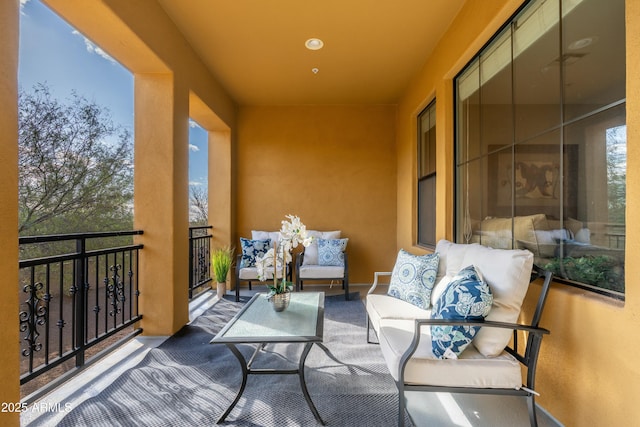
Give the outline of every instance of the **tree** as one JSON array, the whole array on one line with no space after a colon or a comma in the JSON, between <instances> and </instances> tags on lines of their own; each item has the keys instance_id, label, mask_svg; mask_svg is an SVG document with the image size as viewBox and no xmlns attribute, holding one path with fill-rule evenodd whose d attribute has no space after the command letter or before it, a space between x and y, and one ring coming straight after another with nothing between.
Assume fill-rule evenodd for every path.
<instances>
[{"instance_id":1,"label":"tree","mask_svg":"<svg viewBox=\"0 0 640 427\"><path fill-rule=\"evenodd\" d=\"M614 222L620 224L624 224L625 220L626 200L626 174L627 166L626 149L627 145L626 126L621 126L606 129L606 151L608 195L608 217L610 222Z\"/></svg>"},{"instance_id":2,"label":"tree","mask_svg":"<svg viewBox=\"0 0 640 427\"><path fill-rule=\"evenodd\" d=\"M198 226L208 225L208 196L207 189L202 187L192 185L190 188L190 221L191 225Z\"/></svg>"},{"instance_id":3,"label":"tree","mask_svg":"<svg viewBox=\"0 0 640 427\"><path fill-rule=\"evenodd\" d=\"M74 92L66 104L52 97L46 84L37 84L31 92L19 91L19 234L26 235L128 229L132 228L133 184L133 153L130 133L120 125L114 124L108 110Z\"/></svg>"}]
</instances>

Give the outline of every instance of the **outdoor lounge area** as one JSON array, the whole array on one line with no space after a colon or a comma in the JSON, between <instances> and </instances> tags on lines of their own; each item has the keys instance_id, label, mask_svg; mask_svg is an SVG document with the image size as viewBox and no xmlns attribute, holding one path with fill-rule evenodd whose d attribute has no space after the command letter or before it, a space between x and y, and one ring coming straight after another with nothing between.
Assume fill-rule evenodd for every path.
<instances>
[{"instance_id":1,"label":"outdoor lounge area","mask_svg":"<svg viewBox=\"0 0 640 427\"><path fill-rule=\"evenodd\" d=\"M34 405L32 410L21 415L22 425L36 426L115 425L130 423L141 425L156 423L164 425L213 425L228 405L240 383L239 365L224 346L209 355L203 354L203 347L209 351L207 342L222 326L217 320L228 320L255 292L243 291L242 303L236 304L231 293L220 303L213 291L204 294L190 304L190 324L173 337L137 338L99 363L91 367ZM315 347L307 358L309 391L326 425L338 426L367 425L375 426L396 425L397 400L393 380L386 370L378 345L365 343L364 313L363 299L369 289L359 285L349 301L345 301L338 289L329 290L324 286L309 286L308 292L326 292L325 348ZM474 396L439 392L426 400L423 393L407 392L407 403L411 420L407 417L407 425L516 426L528 426L527 407L523 398L498 396ZM222 425L276 425L280 426L319 425L305 403L296 378L261 376L257 379L250 379L244 397ZM553 427L561 425L543 410L538 410L538 426ZM212 375L219 363L228 363L239 368ZM46 406L60 408L79 408L74 415L63 409L52 411L41 409ZM372 413L371 408L388 408L388 414ZM275 392L280 403L274 406L270 394ZM166 390L173 390L173 397L166 395ZM257 286L257 292L264 292L264 287ZM127 400L126 408L119 402Z\"/></svg>"},{"instance_id":2,"label":"outdoor lounge area","mask_svg":"<svg viewBox=\"0 0 640 427\"><path fill-rule=\"evenodd\" d=\"M640 2L631 0L408 0L404 2L329 1L318 5L290 0L9 0L0 2L0 244L0 340L0 426L225 425L252 426L599 426L640 424L639 318L640 234L640 151ZM115 90L99 68L86 68L63 55L67 49L42 49L44 42L59 38L36 24L45 12L54 17L78 49L126 75L131 106L111 113L131 119L129 156L112 163L93 156L24 148L25 134L40 136L42 128L25 124L23 75L30 53L60 65L71 81L89 80L108 92ZM25 178L25 171L46 172L48 177L100 165L105 169L125 164L130 182L82 216L88 228L49 234L39 222L25 232L26 207L54 209L49 221L71 227L55 197L34 202L33 195L50 185ZM191 215L191 127L197 125L204 136L206 219L194 226ZM304 239L289 248L277 233L313 230L324 251L318 258ZM229 250L232 262L226 278L217 281L210 260L215 249ZM267 249L251 263L243 264L243 239ZM265 296L279 284L292 290L274 310ZM109 209L127 216L130 229L97 228L115 218ZM269 249L274 248L266 279L260 272ZM410 277L418 289L398 289L398 283ZM302 221L286 230L282 221L293 217ZM65 250L52 255L44 250L58 245Z\"/></svg>"}]
</instances>

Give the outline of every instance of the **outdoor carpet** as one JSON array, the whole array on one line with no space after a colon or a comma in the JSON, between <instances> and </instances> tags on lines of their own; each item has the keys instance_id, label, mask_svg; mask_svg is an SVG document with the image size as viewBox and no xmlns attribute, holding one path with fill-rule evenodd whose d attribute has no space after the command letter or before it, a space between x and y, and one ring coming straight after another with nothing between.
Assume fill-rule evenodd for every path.
<instances>
[{"instance_id":1,"label":"outdoor carpet","mask_svg":"<svg viewBox=\"0 0 640 427\"><path fill-rule=\"evenodd\" d=\"M226 345L209 345L210 340L233 316L243 304L223 299L158 347L150 351L140 364L126 372L98 395L85 401L69 412L59 426L213 426L230 404L241 384L240 365ZM327 351L314 344L307 358L305 374L309 392L322 418L328 426L397 426L397 389L387 369L378 345L366 343L365 308L357 293L352 293L352 301L345 301L343 296L327 296L325 302L324 345ZM243 396L223 424L233 426L302 426L319 425L305 401L297 375L250 375ZM254 362L253 367L295 368L303 346L298 344L268 345ZM251 354L254 347L241 344L240 349L245 354ZM412 425L407 416L406 425Z\"/></svg>"}]
</instances>

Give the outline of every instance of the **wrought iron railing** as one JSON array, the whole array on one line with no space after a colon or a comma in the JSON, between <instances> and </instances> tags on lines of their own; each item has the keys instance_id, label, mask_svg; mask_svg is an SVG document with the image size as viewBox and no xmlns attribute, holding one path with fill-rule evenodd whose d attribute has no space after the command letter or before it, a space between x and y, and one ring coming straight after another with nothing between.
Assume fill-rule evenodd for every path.
<instances>
[{"instance_id":1,"label":"wrought iron railing","mask_svg":"<svg viewBox=\"0 0 640 427\"><path fill-rule=\"evenodd\" d=\"M138 284L138 266L139 252L144 245L134 245L131 236L142 234L142 231L124 231L23 237L19 239L21 255L20 268L20 279L21 303L19 317L19 324L21 335L21 384L25 384L37 377L63 364L62 371L68 371L68 364L64 363L75 358L75 367L82 367L87 361L88 350L116 334L123 340L142 332L134 324L142 318L138 308L139 291ZM129 326L132 331L125 335Z\"/></svg>"},{"instance_id":2,"label":"wrought iron railing","mask_svg":"<svg viewBox=\"0 0 640 427\"><path fill-rule=\"evenodd\" d=\"M212 281L211 274L211 247L212 235L210 231L213 227L209 225L207 226L199 226L189 227L189 269L190 273L189 280L189 299L193 299L204 291L204 285L208 284Z\"/></svg>"}]
</instances>

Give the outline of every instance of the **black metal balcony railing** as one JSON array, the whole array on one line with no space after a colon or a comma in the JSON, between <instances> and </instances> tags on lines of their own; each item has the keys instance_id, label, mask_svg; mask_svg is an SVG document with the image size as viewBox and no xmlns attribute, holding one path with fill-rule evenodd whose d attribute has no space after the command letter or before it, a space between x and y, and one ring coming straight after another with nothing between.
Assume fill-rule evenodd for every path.
<instances>
[{"instance_id":1,"label":"black metal balcony railing","mask_svg":"<svg viewBox=\"0 0 640 427\"><path fill-rule=\"evenodd\" d=\"M23 237L19 239L22 257L26 254L29 258L19 262L21 301L19 323L21 334L21 385L26 383L74 358L76 367L83 366L89 349L129 327L133 330L122 339L127 339L143 331L133 325L143 317L138 310L138 266L139 252L144 245L134 245L131 236L142 234L142 231L126 231ZM69 370L64 364L63 371Z\"/></svg>"},{"instance_id":2,"label":"black metal balcony railing","mask_svg":"<svg viewBox=\"0 0 640 427\"><path fill-rule=\"evenodd\" d=\"M190 300L197 296L205 290L204 285L208 284L212 281L211 274L211 247L212 235L210 231L213 227L210 225L206 226L199 226L189 227L189 269L190 273L189 280L189 298ZM200 287L201 292L198 291Z\"/></svg>"}]
</instances>

